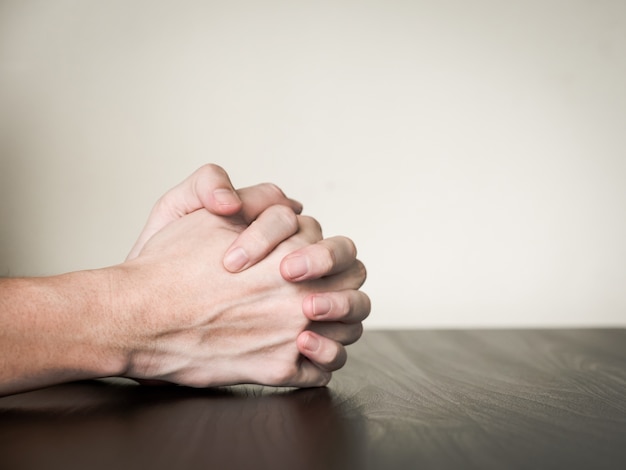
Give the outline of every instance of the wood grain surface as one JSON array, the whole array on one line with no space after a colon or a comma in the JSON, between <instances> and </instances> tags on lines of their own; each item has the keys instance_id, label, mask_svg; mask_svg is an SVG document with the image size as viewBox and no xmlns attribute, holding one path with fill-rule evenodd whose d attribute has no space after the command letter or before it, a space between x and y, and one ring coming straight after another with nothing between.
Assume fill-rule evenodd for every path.
<instances>
[{"instance_id":1,"label":"wood grain surface","mask_svg":"<svg viewBox=\"0 0 626 470\"><path fill-rule=\"evenodd\" d=\"M247 386L200 390L177 387L145 387L120 379L74 383L0 399L0 469L72 468L213 469L247 468L306 469L465 469L469 468L528 469L626 469L626 329L586 330L403 331L367 331L361 341L349 348L350 360L326 389L289 390Z\"/></svg>"}]
</instances>

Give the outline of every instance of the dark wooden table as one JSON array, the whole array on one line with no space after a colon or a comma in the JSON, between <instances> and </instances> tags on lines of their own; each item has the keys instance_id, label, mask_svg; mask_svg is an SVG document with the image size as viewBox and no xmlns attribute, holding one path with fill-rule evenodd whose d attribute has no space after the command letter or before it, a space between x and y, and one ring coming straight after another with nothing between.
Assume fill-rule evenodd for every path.
<instances>
[{"instance_id":1,"label":"dark wooden table","mask_svg":"<svg viewBox=\"0 0 626 470\"><path fill-rule=\"evenodd\" d=\"M403 331L367 331L360 342L350 347L350 361L327 388L292 391L244 386L209 390L196 390L179 387L141 387L122 380L93 381L69 384L0 399L0 469L62 468L214 469L248 468L311 469L533 468L626 469L626 329L603 330Z\"/></svg>"}]
</instances>

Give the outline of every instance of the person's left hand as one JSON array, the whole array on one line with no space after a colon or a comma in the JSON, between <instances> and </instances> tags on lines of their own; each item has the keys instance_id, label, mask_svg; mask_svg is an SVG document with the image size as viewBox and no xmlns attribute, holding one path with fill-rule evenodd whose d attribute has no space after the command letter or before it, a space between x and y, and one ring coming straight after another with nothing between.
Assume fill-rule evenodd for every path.
<instances>
[{"instance_id":1,"label":"person's left hand","mask_svg":"<svg viewBox=\"0 0 626 470\"><path fill-rule=\"evenodd\" d=\"M265 183L235 191L225 170L217 165L207 164L198 169L182 182L164 194L155 204L141 233L126 259L127 261L136 258L150 238L169 224L199 209L204 208L214 215L227 216L238 215L250 226L226 253L224 265L230 272L237 272L249 267L262 259L281 242L296 232L298 228L295 215L301 213L302 205L293 199L287 198L281 189L273 184ZM280 218L267 216L253 224L266 209L274 205L282 205L290 208L293 214L284 215Z\"/></svg>"}]
</instances>

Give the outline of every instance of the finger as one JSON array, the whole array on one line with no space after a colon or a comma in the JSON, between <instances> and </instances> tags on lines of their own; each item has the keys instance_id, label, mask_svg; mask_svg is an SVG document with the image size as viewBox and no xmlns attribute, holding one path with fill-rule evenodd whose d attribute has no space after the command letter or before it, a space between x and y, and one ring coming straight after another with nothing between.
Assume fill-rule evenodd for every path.
<instances>
[{"instance_id":1,"label":"finger","mask_svg":"<svg viewBox=\"0 0 626 470\"><path fill-rule=\"evenodd\" d=\"M355 260L350 267L339 273L316 280L308 281L315 290L317 292L335 292L347 290L357 290L361 288L365 281L367 275L365 267L359 260Z\"/></svg>"},{"instance_id":2,"label":"finger","mask_svg":"<svg viewBox=\"0 0 626 470\"><path fill-rule=\"evenodd\" d=\"M281 263L280 270L284 279L293 282L306 280L317 279L343 271L352 265L356 258L356 248L353 242L349 239L345 237L331 237L320 241L312 245L302 248L286 256Z\"/></svg>"},{"instance_id":3,"label":"finger","mask_svg":"<svg viewBox=\"0 0 626 470\"><path fill-rule=\"evenodd\" d=\"M201 167L181 183L164 195L159 202L174 220L201 208L205 208L216 215L231 215L237 213L241 208L242 202L234 188L226 171L220 166L213 164L208 164Z\"/></svg>"},{"instance_id":4,"label":"finger","mask_svg":"<svg viewBox=\"0 0 626 470\"><path fill-rule=\"evenodd\" d=\"M363 333L363 327L362 323L347 324L339 322L314 322L309 326L308 330L328 339L339 343L345 346L352 344L360 339Z\"/></svg>"},{"instance_id":5,"label":"finger","mask_svg":"<svg viewBox=\"0 0 626 470\"><path fill-rule=\"evenodd\" d=\"M302 204L297 201L286 197L283 191L277 186L271 183L265 183L240 189L237 192L243 204L241 213L245 221L249 224L268 208L275 205L283 205L289 207L297 214L302 213Z\"/></svg>"},{"instance_id":6,"label":"finger","mask_svg":"<svg viewBox=\"0 0 626 470\"><path fill-rule=\"evenodd\" d=\"M304 216L300 215L298 218L298 223L299 227L298 232L298 237L305 241L309 245L317 243L323 240L322 228L318 221L314 218L309 216Z\"/></svg>"},{"instance_id":7,"label":"finger","mask_svg":"<svg viewBox=\"0 0 626 470\"><path fill-rule=\"evenodd\" d=\"M297 374L278 385L304 388L313 387L324 387L329 383L332 377L332 371L321 368L315 363L304 356L301 356Z\"/></svg>"},{"instance_id":8,"label":"finger","mask_svg":"<svg viewBox=\"0 0 626 470\"><path fill-rule=\"evenodd\" d=\"M242 232L226 252L223 263L225 268L231 272L239 272L253 265L265 257L280 243L294 234L298 231L298 218L291 208L281 205L274 205L265 210L254 222Z\"/></svg>"},{"instance_id":9,"label":"finger","mask_svg":"<svg viewBox=\"0 0 626 470\"><path fill-rule=\"evenodd\" d=\"M171 222L181 217L204 207L211 212L220 215L231 215L237 213L241 208L241 200L235 191L225 170L215 164L208 164L201 167L181 183L166 193L159 199L154 207L142 232L127 258L127 260L135 258L139 253L145 244L153 235Z\"/></svg>"},{"instance_id":10,"label":"finger","mask_svg":"<svg viewBox=\"0 0 626 470\"><path fill-rule=\"evenodd\" d=\"M356 290L344 290L344 291L321 293L317 293L309 295L303 300L303 312L308 319L315 321L323 321L340 322L349 324L362 322L369 316L371 309L371 302L369 297L363 292Z\"/></svg>"},{"instance_id":11,"label":"finger","mask_svg":"<svg viewBox=\"0 0 626 470\"><path fill-rule=\"evenodd\" d=\"M347 354L344 346L333 340L329 339L308 330L300 333L296 341L299 352L321 369L330 372L340 369L347 362Z\"/></svg>"},{"instance_id":12,"label":"finger","mask_svg":"<svg viewBox=\"0 0 626 470\"><path fill-rule=\"evenodd\" d=\"M296 216L292 209L282 205L275 205L266 210L249 226L242 232L225 253L224 266L229 272L240 272L261 260L282 242L296 233L309 244L316 243L322 239L321 227L315 219L305 216Z\"/></svg>"}]
</instances>

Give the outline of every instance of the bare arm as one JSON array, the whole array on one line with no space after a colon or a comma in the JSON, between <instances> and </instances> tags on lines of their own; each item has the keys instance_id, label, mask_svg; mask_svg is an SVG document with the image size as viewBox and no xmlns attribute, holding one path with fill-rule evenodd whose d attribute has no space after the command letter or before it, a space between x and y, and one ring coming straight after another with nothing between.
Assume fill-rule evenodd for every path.
<instances>
[{"instance_id":1,"label":"bare arm","mask_svg":"<svg viewBox=\"0 0 626 470\"><path fill-rule=\"evenodd\" d=\"M21 279L0 279L0 396L68 381L115 375L124 370L124 355L118 344L119 340L117 318L111 315L110 273L105 270L80 272L45 278Z\"/></svg>"}]
</instances>

